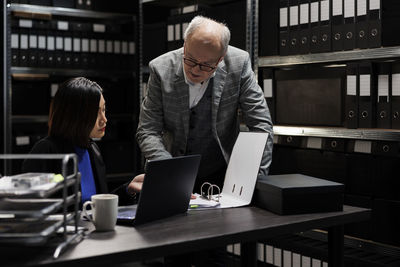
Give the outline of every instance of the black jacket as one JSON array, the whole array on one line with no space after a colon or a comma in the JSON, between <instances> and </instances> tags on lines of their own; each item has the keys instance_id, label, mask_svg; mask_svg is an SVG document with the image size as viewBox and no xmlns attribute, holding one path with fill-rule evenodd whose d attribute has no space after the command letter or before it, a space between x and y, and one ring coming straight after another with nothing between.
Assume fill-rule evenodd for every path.
<instances>
[{"instance_id":1,"label":"black jacket","mask_svg":"<svg viewBox=\"0 0 400 267\"><path fill-rule=\"evenodd\" d=\"M91 162L93 174L96 186L96 191L98 194L105 193L109 193L107 182L105 165L98 146L95 142L91 141L88 151ZM64 154L75 153L74 146L69 142L63 139L60 139L48 136L42 139L35 144L30 153L33 154ZM55 160L26 159L22 165L22 172L41 172L62 173L62 164L60 159ZM130 182L123 184L111 192L111 193L119 195L119 205L125 205L134 203L135 199L130 196L126 193L126 188L129 183ZM68 167L68 174L72 173L73 164L71 161Z\"/></svg>"},{"instance_id":2,"label":"black jacket","mask_svg":"<svg viewBox=\"0 0 400 267\"><path fill-rule=\"evenodd\" d=\"M92 167L97 193L108 193L105 166L99 148L94 142L90 142L88 150ZM68 141L48 136L48 137L42 139L35 144L30 153L33 154L64 154L75 153L74 146ZM62 165L61 160L48 160L28 159L23 162L22 169L23 172L43 172L62 173ZM72 174L72 161L68 168L68 174Z\"/></svg>"}]
</instances>

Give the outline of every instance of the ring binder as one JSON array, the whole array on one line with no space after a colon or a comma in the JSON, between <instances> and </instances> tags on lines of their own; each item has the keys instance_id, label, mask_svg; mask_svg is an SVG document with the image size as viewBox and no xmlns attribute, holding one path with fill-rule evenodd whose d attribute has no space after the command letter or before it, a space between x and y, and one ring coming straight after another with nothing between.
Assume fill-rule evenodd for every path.
<instances>
[{"instance_id":1,"label":"ring binder","mask_svg":"<svg viewBox=\"0 0 400 267\"><path fill-rule=\"evenodd\" d=\"M218 185L212 184L208 182L204 182L201 187L200 192L201 190L201 197L202 197L208 200L213 200L217 202L219 202L219 201L221 197L221 191ZM214 188L215 188L218 190L218 194L214 195L213 192ZM207 193L203 189L204 186L208 186Z\"/></svg>"}]
</instances>

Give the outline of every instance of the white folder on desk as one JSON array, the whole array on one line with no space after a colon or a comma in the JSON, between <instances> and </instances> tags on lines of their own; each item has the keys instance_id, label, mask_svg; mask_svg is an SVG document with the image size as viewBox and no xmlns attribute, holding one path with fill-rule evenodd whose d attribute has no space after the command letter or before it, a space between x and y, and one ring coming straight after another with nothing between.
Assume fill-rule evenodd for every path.
<instances>
[{"instance_id":1,"label":"white folder on desk","mask_svg":"<svg viewBox=\"0 0 400 267\"><path fill-rule=\"evenodd\" d=\"M206 208L205 204L210 201L210 208L224 208L244 206L250 204L253 195L260 166L263 154L269 133L261 132L240 132L233 149L226 172L223 188L219 200L219 205L213 200L206 200L202 197L198 195L197 198L190 201L190 207Z\"/></svg>"}]
</instances>

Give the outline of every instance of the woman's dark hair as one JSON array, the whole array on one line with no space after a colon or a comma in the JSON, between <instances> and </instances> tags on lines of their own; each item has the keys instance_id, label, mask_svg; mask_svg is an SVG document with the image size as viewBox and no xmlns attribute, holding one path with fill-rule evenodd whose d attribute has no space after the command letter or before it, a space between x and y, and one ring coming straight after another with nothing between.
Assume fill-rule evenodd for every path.
<instances>
[{"instance_id":1,"label":"woman's dark hair","mask_svg":"<svg viewBox=\"0 0 400 267\"><path fill-rule=\"evenodd\" d=\"M49 136L66 139L74 145L82 147L89 147L89 142L90 134L96 122L99 108L99 103L102 93L102 89L97 83L83 77L78 77L65 81L59 88L53 99L50 110L49 119Z\"/></svg>"}]
</instances>

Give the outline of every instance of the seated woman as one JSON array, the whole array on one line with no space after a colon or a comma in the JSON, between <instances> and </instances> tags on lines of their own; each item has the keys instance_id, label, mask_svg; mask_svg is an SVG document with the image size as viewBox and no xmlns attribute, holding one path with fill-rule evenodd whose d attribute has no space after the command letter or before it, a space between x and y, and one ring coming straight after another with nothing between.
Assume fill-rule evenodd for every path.
<instances>
[{"instance_id":1,"label":"seated woman","mask_svg":"<svg viewBox=\"0 0 400 267\"><path fill-rule=\"evenodd\" d=\"M83 77L79 77L68 80L62 84L55 95L50 108L48 136L36 143L30 153L35 154L56 154L75 153L78 157L78 170L81 174L81 183L82 203L90 199L93 194L108 193L105 166L99 149L93 139L102 138L105 134L107 119L105 114L106 110L105 100L102 94L102 89L97 83ZM61 160L37 160L28 159L23 162L22 172L46 172L61 173ZM128 184L122 185L113 192L119 195L121 205L132 202L134 193L140 191L142 180L142 176L137 176L129 185L136 190L129 189L128 194Z\"/></svg>"}]
</instances>

